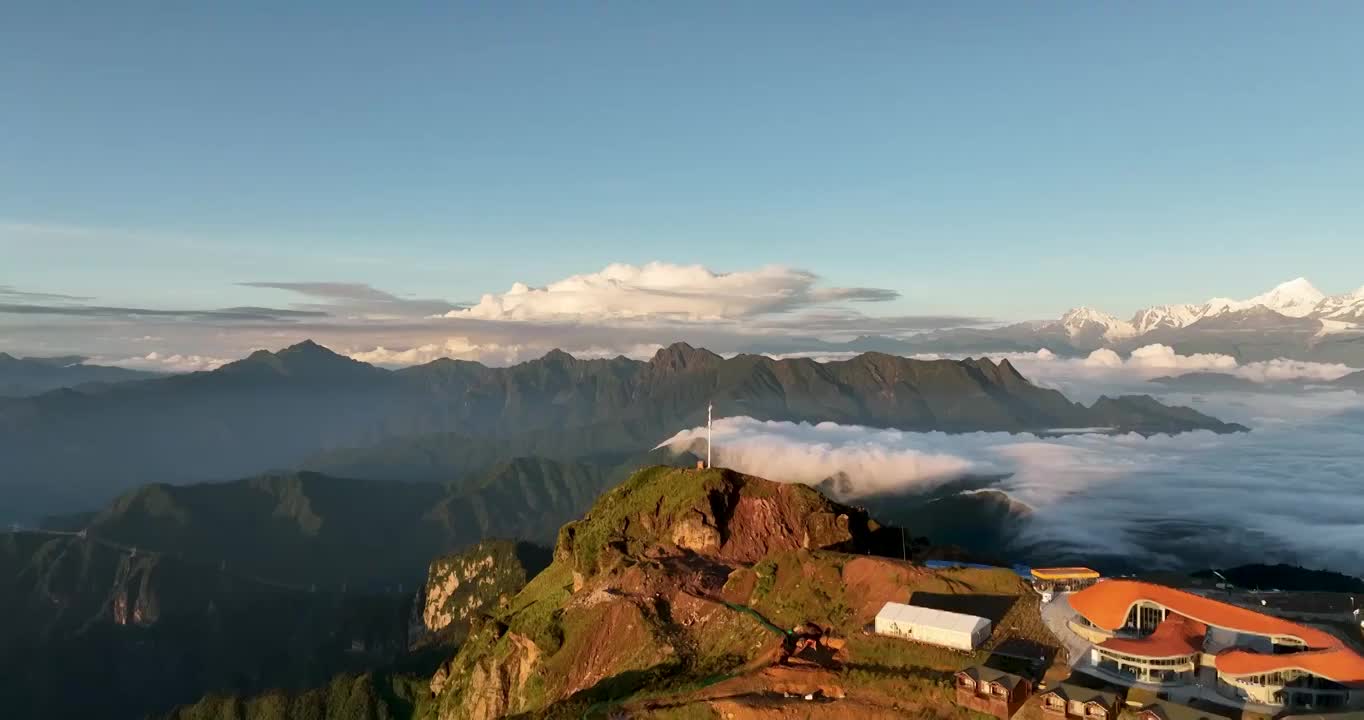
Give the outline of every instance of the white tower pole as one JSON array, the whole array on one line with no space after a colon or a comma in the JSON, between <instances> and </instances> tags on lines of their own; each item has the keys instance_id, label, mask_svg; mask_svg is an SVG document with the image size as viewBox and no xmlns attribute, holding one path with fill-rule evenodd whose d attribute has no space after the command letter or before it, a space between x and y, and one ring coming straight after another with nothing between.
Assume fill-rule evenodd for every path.
<instances>
[{"instance_id":1,"label":"white tower pole","mask_svg":"<svg viewBox=\"0 0 1364 720\"><path fill-rule=\"evenodd\" d=\"M712 419L712 414L713 404L708 403L707 426L707 446L706 467L711 469L712 443L713 434Z\"/></svg>"}]
</instances>

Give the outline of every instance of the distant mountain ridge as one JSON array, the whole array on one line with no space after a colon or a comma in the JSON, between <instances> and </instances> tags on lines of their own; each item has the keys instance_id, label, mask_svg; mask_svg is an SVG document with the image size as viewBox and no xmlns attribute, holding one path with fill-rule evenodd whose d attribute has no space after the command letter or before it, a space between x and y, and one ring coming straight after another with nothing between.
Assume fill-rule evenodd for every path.
<instances>
[{"instance_id":1,"label":"distant mountain ridge","mask_svg":"<svg viewBox=\"0 0 1364 720\"><path fill-rule=\"evenodd\" d=\"M1104 336L1109 339L1118 339L1143 335L1154 330L1184 328L1207 319L1252 312L1252 316L1270 317L1265 311L1288 318L1326 319L1346 322L1364 320L1364 286L1354 292L1329 298L1302 277L1279 284L1265 293L1240 301L1227 298L1213 298L1202 304L1181 304L1152 306L1138 311L1128 322L1099 311L1083 307L1070 310L1057 322L1073 336L1091 329L1090 324L1102 327Z\"/></svg>"},{"instance_id":2,"label":"distant mountain ridge","mask_svg":"<svg viewBox=\"0 0 1364 720\"><path fill-rule=\"evenodd\" d=\"M1080 354L1103 348L1125 351L1156 343L1172 346L1181 353L1210 352L1230 355L1244 361L1268 360L1278 357L1364 365L1364 288L1328 297L1303 278L1293 279L1246 300L1213 298L1205 302L1155 305L1139 310L1128 321L1090 307L1075 307L1057 319L1023 322L992 329L957 329L925 334L905 341L899 352L970 352L1031 351L1044 348L1063 354Z\"/></svg>"},{"instance_id":3,"label":"distant mountain ridge","mask_svg":"<svg viewBox=\"0 0 1364 720\"><path fill-rule=\"evenodd\" d=\"M271 473L227 482L182 485L151 484L127 492L96 512L50 518L42 525L49 530L85 533L87 537L222 568L257 580L303 589L391 591L403 585L412 590L432 557L461 550L485 539L498 537L552 544L556 527L584 511L602 490L629 472L604 466L524 457L501 462L457 489L436 484L351 479L312 472Z\"/></svg>"},{"instance_id":4,"label":"distant mountain ridge","mask_svg":"<svg viewBox=\"0 0 1364 720\"><path fill-rule=\"evenodd\" d=\"M134 370L118 367L86 364L87 358L79 356L41 357L17 357L0 351L0 397L22 397L35 395L62 388L70 388L95 383L110 383L159 377L158 373Z\"/></svg>"},{"instance_id":5,"label":"distant mountain ridge","mask_svg":"<svg viewBox=\"0 0 1364 720\"><path fill-rule=\"evenodd\" d=\"M1213 372L1196 372L1175 376L1165 376L1153 378L1150 382L1161 385L1169 389L1190 392L1207 392L1230 391L1259 392L1273 391L1288 392L1298 392L1314 389L1364 389L1364 371L1357 371L1333 380L1312 380L1297 378L1265 382L1258 382L1227 373Z\"/></svg>"},{"instance_id":6,"label":"distant mountain ridge","mask_svg":"<svg viewBox=\"0 0 1364 720\"><path fill-rule=\"evenodd\" d=\"M572 459L601 453L638 454L681 429L702 423L709 402L719 416L743 415L765 420L824 421L926 431L1040 431L1060 427L1105 427L1149 433L1208 429L1224 432L1244 430L1187 409L1167 408L1145 398L1104 399L1090 408L1069 401L1059 392L1033 385L1009 363L985 359L916 360L873 352L830 363L749 355L727 358L681 343L662 349L647 363L624 358L581 360L560 351L506 369L447 359L392 372L352 360L309 341L273 353L261 351L213 371L105 386L94 392L59 390L35 397L0 401L0 492L19 512L44 513L77 508L135 485L159 482L177 484L251 475L275 468L294 467L321 452L378 445L430 434L456 433L473 446L490 446L483 467L518 454Z\"/></svg>"}]
</instances>

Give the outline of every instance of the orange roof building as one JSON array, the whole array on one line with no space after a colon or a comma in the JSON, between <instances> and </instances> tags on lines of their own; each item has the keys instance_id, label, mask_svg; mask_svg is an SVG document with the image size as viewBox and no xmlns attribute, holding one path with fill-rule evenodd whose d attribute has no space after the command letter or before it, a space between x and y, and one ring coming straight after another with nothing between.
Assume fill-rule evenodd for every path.
<instances>
[{"instance_id":1,"label":"orange roof building","mask_svg":"<svg viewBox=\"0 0 1364 720\"><path fill-rule=\"evenodd\" d=\"M1084 589L1092 585L1100 579L1101 575L1097 571L1084 567L1051 567L1049 568L1033 568L1030 572L1034 586L1041 591L1052 591L1071 592Z\"/></svg>"},{"instance_id":2,"label":"orange roof building","mask_svg":"<svg viewBox=\"0 0 1364 720\"><path fill-rule=\"evenodd\" d=\"M1149 636L1133 638L1114 637L1102 642L1100 646L1113 652L1155 659L1188 658L1192 660L1203 648L1207 629L1205 625L1176 614L1170 614L1160 622Z\"/></svg>"},{"instance_id":3,"label":"orange roof building","mask_svg":"<svg viewBox=\"0 0 1364 720\"><path fill-rule=\"evenodd\" d=\"M1233 700L1291 708L1334 709L1364 705L1364 658L1328 632L1173 588L1131 580L1107 580L1069 596L1072 608L1084 619L1087 633L1105 638L1092 647L1090 662L1101 674L1133 683L1166 685L1194 683L1200 668L1214 668L1218 692Z\"/></svg>"},{"instance_id":4,"label":"orange roof building","mask_svg":"<svg viewBox=\"0 0 1364 720\"><path fill-rule=\"evenodd\" d=\"M1100 578L1100 572L1084 567L1052 567L1050 568L1031 568L1031 573L1034 578L1045 580L1071 580L1075 579L1096 580Z\"/></svg>"}]
</instances>

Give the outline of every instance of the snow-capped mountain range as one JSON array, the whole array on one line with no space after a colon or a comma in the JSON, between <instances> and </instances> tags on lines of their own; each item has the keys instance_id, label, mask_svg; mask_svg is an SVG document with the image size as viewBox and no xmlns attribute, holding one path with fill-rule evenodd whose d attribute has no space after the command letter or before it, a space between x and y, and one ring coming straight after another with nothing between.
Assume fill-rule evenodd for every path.
<instances>
[{"instance_id":1,"label":"snow-capped mountain range","mask_svg":"<svg viewBox=\"0 0 1364 720\"><path fill-rule=\"evenodd\" d=\"M1201 304L1176 304L1152 306L1139 311L1129 320L1125 321L1107 313L1087 307L1074 308L1057 320L1030 324L1038 331L1062 331L1072 339L1091 338L1116 342L1139 337L1156 331L1182 329L1213 318L1221 318L1231 322L1250 321L1259 326L1279 320L1292 325L1291 318L1319 322L1321 334L1364 330L1364 286L1348 294L1326 296L1303 277L1280 284L1266 292L1245 300L1236 300L1218 297ZM1229 327L1224 323L1217 323L1220 330Z\"/></svg>"}]
</instances>

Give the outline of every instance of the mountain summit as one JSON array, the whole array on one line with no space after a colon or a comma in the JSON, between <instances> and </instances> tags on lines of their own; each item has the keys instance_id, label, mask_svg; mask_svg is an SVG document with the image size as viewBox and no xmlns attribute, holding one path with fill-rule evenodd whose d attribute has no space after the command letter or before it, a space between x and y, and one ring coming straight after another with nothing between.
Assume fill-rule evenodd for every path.
<instances>
[{"instance_id":1,"label":"mountain summit","mask_svg":"<svg viewBox=\"0 0 1364 720\"><path fill-rule=\"evenodd\" d=\"M388 374L378 368L337 353L309 339L274 352L259 349L243 359L224 365L211 373L221 376L241 376L262 377L273 376L298 378L312 381L339 380L347 378L375 377Z\"/></svg>"},{"instance_id":2,"label":"mountain summit","mask_svg":"<svg viewBox=\"0 0 1364 720\"><path fill-rule=\"evenodd\" d=\"M1079 307L1067 311L1059 321L1060 327L1072 338L1082 336L1095 336L1110 340L1125 338L1136 334L1136 330L1131 324L1106 313L1087 307Z\"/></svg>"},{"instance_id":3,"label":"mountain summit","mask_svg":"<svg viewBox=\"0 0 1364 720\"><path fill-rule=\"evenodd\" d=\"M680 371L712 365L723 360L721 356L705 349L698 349L685 342L677 342L657 351L649 363L652 367L662 370Z\"/></svg>"},{"instance_id":4,"label":"mountain summit","mask_svg":"<svg viewBox=\"0 0 1364 720\"><path fill-rule=\"evenodd\" d=\"M1208 317L1230 312L1247 310L1262 306L1288 317L1305 317L1312 314L1318 305L1326 296L1304 278L1300 277L1280 284L1266 292L1243 301L1237 301L1224 298L1213 298L1206 303L1200 317Z\"/></svg>"}]
</instances>

